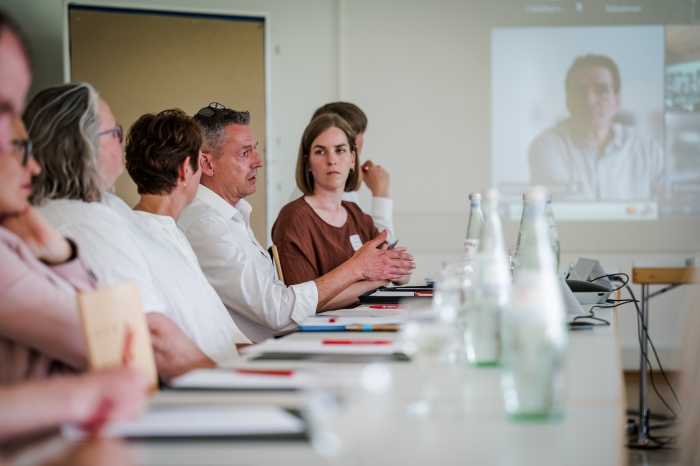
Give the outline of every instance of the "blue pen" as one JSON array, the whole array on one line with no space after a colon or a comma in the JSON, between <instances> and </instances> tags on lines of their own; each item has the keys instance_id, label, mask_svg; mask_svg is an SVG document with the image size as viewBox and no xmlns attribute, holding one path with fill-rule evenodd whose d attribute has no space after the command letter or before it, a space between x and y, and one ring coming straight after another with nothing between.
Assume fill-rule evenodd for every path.
<instances>
[{"instance_id":1,"label":"blue pen","mask_svg":"<svg viewBox=\"0 0 700 466\"><path fill-rule=\"evenodd\" d=\"M387 250L391 250L392 249L396 246L399 240L397 239L394 243L389 246Z\"/></svg>"}]
</instances>

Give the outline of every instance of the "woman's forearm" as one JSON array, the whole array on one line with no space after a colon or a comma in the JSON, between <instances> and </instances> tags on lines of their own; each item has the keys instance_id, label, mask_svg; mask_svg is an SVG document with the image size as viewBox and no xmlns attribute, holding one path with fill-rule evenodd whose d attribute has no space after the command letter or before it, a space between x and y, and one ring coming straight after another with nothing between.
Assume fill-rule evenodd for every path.
<instances>
[{"instance_id":1,"label":"woman's forearm","mask_svg":"<svg viewBox=\"0 0 700 466\"><path fill-rule=\"evenodd\" d=\"M376 281L362 281L352 284L333 298L318 311L321 312L345 308L359 302L358 297L362 294L368 291L383 286L385 286L390 282L386 281L378 280Z\"/></svg>"}]
</instances>

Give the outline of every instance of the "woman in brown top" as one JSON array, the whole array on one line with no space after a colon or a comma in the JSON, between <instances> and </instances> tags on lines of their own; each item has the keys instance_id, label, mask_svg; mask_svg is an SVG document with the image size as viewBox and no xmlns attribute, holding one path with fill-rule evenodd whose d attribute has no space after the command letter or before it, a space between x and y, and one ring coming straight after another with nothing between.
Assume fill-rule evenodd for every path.
<instances>
[{"instance_id":1,"label":"woman in brown top","mask_svg":"<svg viewBox=\"0 0 700 466\"><path fill-rule=\"evenodd\" d=\"M313 280L331 271L352 257L362 244L380 235L371 217L363 213L356 204L341 200L345 191L356 191L361 183L359 160L356 154L355 134L346 121L336 114L322 114L312 120L304 132L300 146L296 174L297 185L305 195L285 206L281 211L272 229L272 238L279 251L281 265L286 285L291 285ZM388 284L387 281L362 281L352 285L325 306L324 310L339 308L355 303L359 295L371 289ZM399 284L407 282L410 276L406 276Z\"/></svg>"}]
</instances>

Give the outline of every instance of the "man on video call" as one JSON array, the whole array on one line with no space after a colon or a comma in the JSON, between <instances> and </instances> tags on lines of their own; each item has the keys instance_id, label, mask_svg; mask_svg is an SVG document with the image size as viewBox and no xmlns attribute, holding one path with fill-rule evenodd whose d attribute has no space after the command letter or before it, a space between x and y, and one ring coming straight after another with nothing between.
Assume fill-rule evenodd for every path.
<instances>
[{"instance_id":1,"label":"man on video call","mask_svg":"<svg viewBox=\"0 0 700 466\"><path fill-rule=\"evenodd\" d=\"M612 121L621 106L620 88L621 84L617 65L610 58L600 55L586 55L576 59L568 71L566 78L567 107L571 117L544 132L535 139L530 148L529 159L532 183L548 185L557 200L597 200L610 201L633 200L652 200L661 194L663 182L664 158L661 146L649 136L641 134L631 127Z\"/></svg>"}]
</instances>

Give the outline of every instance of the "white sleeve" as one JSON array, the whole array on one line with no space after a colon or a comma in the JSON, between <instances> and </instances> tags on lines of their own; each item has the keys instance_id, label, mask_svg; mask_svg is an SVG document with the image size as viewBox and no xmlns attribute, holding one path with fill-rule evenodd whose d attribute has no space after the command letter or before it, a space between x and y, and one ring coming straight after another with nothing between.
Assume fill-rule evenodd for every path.
<instances>
[{"instance_id":1,"label":"white sleeve","mask_svg":"<svg viewBox=\"0 0 700 466\"><path fill-rule=\"evenodd\" d=\"M395 241L396 237L394 233L394 229L392 217L393 215L393 200L389 198L379 197L372 197L372 211L371 216L375 225L380 232L385 229L388 231L387 241L391 243L391 242Z\"/></svg>"},{"instance_id":2,"label":"white sleeve","mask_svg":"<svg viewBox=\"0 0 700 466\"><path fill-rule=\"evenodd\" d=\"M79 247L81 256L89 270L95 274L98 288L108 286L113 286L128 280L134 280L138 284L141 301L144 312L160 312L165 313L166 307L154 285L148 264L141 251L128 233L119 225L108 222L92 222L64 224L57 229L60 234L73 240Z\"/></svg>"},{"instance_id":3,"label":"white sleeve","mask_svg":"<svg viewBox=\"0 0 700 466\"><path fill-rule=\"evenodd\" d=\"M318 301L318 292L314 281L288 287L257 269L254 262L245 252L237 237L230 229L225 218L212 215L200 217L188 226L184 232L197 256L201 268L208 280L227 307L253 321L274 331L293 329L307 318L315 314Z\"/></svg>"}]
</instances>

